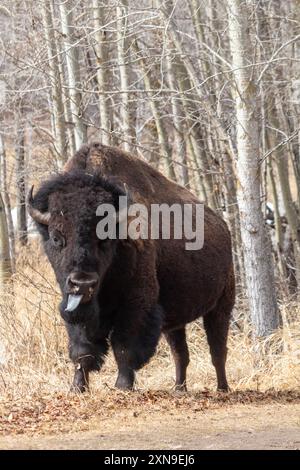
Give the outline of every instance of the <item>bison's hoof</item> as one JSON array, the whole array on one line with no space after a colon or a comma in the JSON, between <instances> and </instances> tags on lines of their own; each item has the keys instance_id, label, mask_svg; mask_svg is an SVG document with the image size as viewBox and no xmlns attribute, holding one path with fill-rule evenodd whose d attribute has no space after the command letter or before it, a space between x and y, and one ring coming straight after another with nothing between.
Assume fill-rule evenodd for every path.
<instances>
[{"instance_id":1,"label":"bison's hoof","mask_svg":"<svg viewBox=\"0 0 300 470\"><path fill-rule=\"evenodd\" d=\"M175 392L187 392L187 388L186 383L182 383L184 384L175 384L174 389Z\"/></svg>"},{"instance_id":2,"label":"bison's hoof","mask_svg":"<svg viewBox=\"0 0 300 470\"><path fill-rule=\"evenodd\" d=\"M70 388L70 392L75 394L79 394L87 392L89 389L88 385L86 384L72 384Z\"/></svg>"},{"instance_id":3,"label":"bison's hoof","mask_svg":"<svg viewBox=\"0 0 300 470\"><path fill-rule=\"evenodd\" d=\"M85 375L83 371L81 369L76 371L72 385L70 391L77 394L82 393L83 393L89 390L88 380L87 380Z\"/></svg>"},{"instance_id":4,"label":"bison's hoof","mask_svg":"<svg viewBox=\"0 0 300 470\"><path fill-rule=\"evenodd\" d=\"M221 392L226 393L230 391L230 389L228 385L226 386L218 387L217 390L217 392Z\"/></svg>"}]
</instances>

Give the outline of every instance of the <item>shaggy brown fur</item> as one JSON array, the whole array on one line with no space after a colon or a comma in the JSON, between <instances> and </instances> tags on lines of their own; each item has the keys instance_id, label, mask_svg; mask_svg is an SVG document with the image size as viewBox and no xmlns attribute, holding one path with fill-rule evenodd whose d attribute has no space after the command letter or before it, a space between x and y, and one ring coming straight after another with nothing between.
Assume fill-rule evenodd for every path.
<instances>
[{"instance_id":1,"label":"shaggy brown fur","mask_svg":"<svg viewBox=\"0 0 300 470\"><path fill-rule=\"evenodd\" d=\"M65 167L64 174L43 185L33 201L33 206L42 212L49 211L51 215L49 227L40 226L46 250L65 296L66 290L65 285L72 272L96 272L98 278L97 291L91 302L80 305L74 314L68 316L64 310L66 303L64 298L61 309L70 337L70 355L74 362L80 364L75 374L74 385L80 390L84 390L88 381L88 371L100 368L110 340L119 369L117 386L130 389L133 385L134 372L151 358L162 330L173 352L176 368L176 387L185 389L186 373L189 357L185 334L185 325L202 315L213 362L217 374L218 388L226 390L228 386L225 372L226 346L230 314L234 304L235 293L230 234L224 221L211 210L205 206L205 239L203 249L195 251L186 251L185 240L145 240L141 241L123 240L105 242L95 239L95 209L99 202L115 202L115 196L122 193L121 186L126 183L135 202L142 202L148 206L152 203L190 203L195 204L199 202L191 192L169 180L142 160L117 149L96 143L83 146ZM59 255L54 253L53 241L49 235L54 230L63 233L67 247L62 247Z\"/></svg>"},{"instance_id":2,"label":"shaggy brown fur","mask_svg":"<svg viewBox=\"0 0 300 470\"><path fill-rule=\"evenodd\" d=\"M159 254L157 274L160 288L160 299L166 314L165 331L174 330L166 335L174 354L176 365L177 385L182 384L185 378L185 372L180 372L188 361L188 355L185 337L184 325L201 315L205 316L204 322L211 350L213 362L217 368L219 388L227 388L224 369L225 354L229 316L234 305L235 291L230 235L225 222L206 206L205 209L205 241L203 249L197 252L183 250L184 240L158 240L156 250ZM113 177L121 182L125 182L133 193L136 201L146 203L198 203L198 199L188 190L171 181L144 161L116 148L108 147L96 142L82 147L66 165L65 170L79 169L109 177ZM180 364L180 356L184 356L182 368Z\"/></svg>"}]
</instances>

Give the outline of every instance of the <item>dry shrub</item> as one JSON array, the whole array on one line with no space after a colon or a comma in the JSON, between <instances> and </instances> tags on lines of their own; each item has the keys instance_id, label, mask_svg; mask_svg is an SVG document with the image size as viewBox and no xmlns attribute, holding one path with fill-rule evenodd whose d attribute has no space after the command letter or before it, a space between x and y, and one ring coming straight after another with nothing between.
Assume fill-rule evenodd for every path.
<instances>
[{"instance_id":1,"label":"dry shrub","mask_svg":"<svg viewBox=\"0 0 300 470\"><path fill-rule=\"evenodd\" d=\"M67 392L72 377L73 369L68 357L67 348L67 339L64 326L57 309L60 297L53 273L36 239L28 247L20 250L17 269L12 282L0 295L0 394L3 399L15 400L24 397L48 395ZM238 299L235 315L235 321L232 325L228 343L228 379L233 390L253 389L261 392L271 388L278 390L296 390L299 385L300 367L300 324L297 320L299 310L296 304L286 303L281 306L283 327L267 339L254 342L242 299ZM215 373L212 365L201 320L188 326L188 338L191 360L188 371L188 385L190 392L195 393L205 389L214 390L216 385ZM149 364L139 372L137 386L141 391L154 390L166 391L171 389L174 383L174 365L166 342L162 338L156 355ZM113 387L116 374L116 366L110 353L101 373L92 375L92 391L108 390Z\"/></svg>"}]
</instances>

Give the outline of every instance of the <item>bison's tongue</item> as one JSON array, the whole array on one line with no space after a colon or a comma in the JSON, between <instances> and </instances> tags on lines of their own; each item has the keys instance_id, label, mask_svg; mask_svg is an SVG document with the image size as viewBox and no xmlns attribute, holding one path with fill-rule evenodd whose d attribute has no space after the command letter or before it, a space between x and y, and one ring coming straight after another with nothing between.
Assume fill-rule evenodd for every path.
<instances>
[{"instance_id":1,"label":"bison's tongue","mask_svg":"<svg viewBox=\"0 0 300 470\"><path fill-rule=\"evenodd\" d=\"M65 311L71 312L75 310L78 306L80 304L81 300L83 297L83 295L77 295L69 294L68 297L68 302Z\"/></svg>"}]
</instances>

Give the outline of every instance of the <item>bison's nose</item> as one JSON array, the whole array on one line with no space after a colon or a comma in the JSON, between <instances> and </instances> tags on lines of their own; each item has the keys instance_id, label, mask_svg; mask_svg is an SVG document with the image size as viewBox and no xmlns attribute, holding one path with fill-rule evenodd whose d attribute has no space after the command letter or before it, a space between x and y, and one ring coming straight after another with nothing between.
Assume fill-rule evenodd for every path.
<instances>
[{"instance_id":1,"label":"bison's nose","mask_svg":"<svg viewBox=\"0 0 300 470\"><path fill-rule=\"evenodd\" d=\"M76 272L71 272L67 279L66 286L68 292L74 294L87 296L91 297L93 293L99 282L99 275L95 272L84 272L74 271Z\"/></svg>"},{"instance_id":2,"label":"bison's nose","mask_svg":"<svg viewBox=\"0 0 300 470\"><path fill-rule=\"evenodd\" d=\"M74 311L78 307L80 303L86 303L90 302L99 284L99 275L95 272L85 272L73 271L68 277L66 283L67 305L64 311L70 312Z\"/></svg>"}]
</instances>

